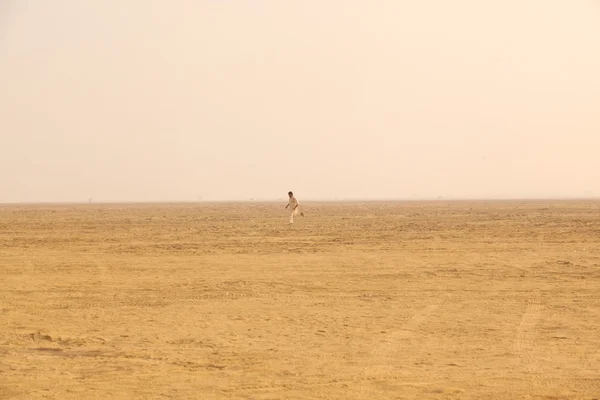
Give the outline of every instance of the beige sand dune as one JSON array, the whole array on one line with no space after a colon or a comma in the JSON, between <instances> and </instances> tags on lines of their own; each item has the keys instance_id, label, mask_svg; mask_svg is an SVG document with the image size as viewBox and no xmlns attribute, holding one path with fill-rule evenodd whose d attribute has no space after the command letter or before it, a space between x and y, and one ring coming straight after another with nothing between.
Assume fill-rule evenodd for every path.
<instances>
[{"instance_id":1,"label":"beige sand dune","mask_svg":"<svg viewBox=\"0 0 600 400\"><path fill-rule=\"evenodd\" d=\"M305 215L290 229L283 204L20 206L0 206L0 399L157 399L161 398L242 399L485 399L600 399L600 209L592 202L538 202L304 204Z\"/></svg>"}]
</instances>

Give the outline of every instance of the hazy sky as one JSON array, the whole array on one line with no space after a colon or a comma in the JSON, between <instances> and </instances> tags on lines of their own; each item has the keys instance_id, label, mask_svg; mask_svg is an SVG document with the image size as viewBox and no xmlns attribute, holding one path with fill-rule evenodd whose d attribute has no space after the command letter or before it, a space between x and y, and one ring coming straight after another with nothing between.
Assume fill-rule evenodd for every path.
<instances>
[{"instance_id":1,"label":"hazy sky","mask_svg":"<svg viewBox=\"0 0 600 400\"><path fill-rule=\"evenodd\" d=\"M96 201L210 200L279 199L293 189L300 199L369 198L494 197L600 196L600 2L596 0L403 0L280 1L269 0L0 0L0 202L51 201Z\"/></svg>"}]
</instances>

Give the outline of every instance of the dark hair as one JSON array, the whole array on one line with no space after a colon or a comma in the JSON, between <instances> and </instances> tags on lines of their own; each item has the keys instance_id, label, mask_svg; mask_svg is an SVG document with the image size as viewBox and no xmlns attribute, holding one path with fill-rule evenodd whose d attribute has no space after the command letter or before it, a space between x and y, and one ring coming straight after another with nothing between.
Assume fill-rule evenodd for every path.
<instances>
[{"instance_id":1,"label":"dark hair","mask_svg":"<svg viewBox=\"0 0 600 400\"><path fill-rule=\"evenodd\" d=\"M293 193L294 192L290 191L289 190L288 195L293 195Z\"/></svg>"}]
</instances>

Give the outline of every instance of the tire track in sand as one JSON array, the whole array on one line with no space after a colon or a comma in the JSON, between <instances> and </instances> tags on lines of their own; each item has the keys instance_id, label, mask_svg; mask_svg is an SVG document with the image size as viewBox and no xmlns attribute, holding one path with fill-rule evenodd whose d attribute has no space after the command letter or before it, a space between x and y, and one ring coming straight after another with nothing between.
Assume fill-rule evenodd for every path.
<instances>
[{"instance_id":1,"label":"tire track in sand","mask_svg":"<svg viewBox=\"0 0 600 400\"><path fill-rule=\"evenodd\" d=\"M411 377L405 377L394 372L393 367L394 362L398 360L402 342L417 337L421 325L429 319L431 315L450 299L449 294L436 302L426 305L418 311L395 331L388 335L387 339L372 351L369 365L360 376L326 380L313 382L278 384L268 384L242 385L228 389L233 393L239 393L268 392L272 393L284 391L333 386L350 386L359 385L361 389L361 394L366 395L378 392L376 385L381 382L396 382L400 381L404 384L411 384L415 385L422 384L422 380Z\"/></svg>"},{"instance_id":2,"label":"tire track in sand","mask_svg":"<svg viewBox=\"0 0 600 400\"><path fill-rule=\"evenodd\" d=\"M518 327L513 345L513 352L519 359L521 364L532 378L534 385L541 388L547 388L552 386L552 380L544 372L540 365L539 358L534 349L535 340L537 335L536 326L545 308L541 301L540 293L536 293L529 301L527 308L522 317Z\"/></svg>"},{"instance_id":3,"label":"tire track in sand","mask_svg":"<svg viewBox=\"0 0 600 400\"><path fill-rule=\"evenodd\" d=\"M402 343L417 336L421 325L439 308L451 299L451 295L447 294L435 302L424 307L417 312L405 323L389 335L385 341L374 349L371 354L370 365L366 367L364 371L365 379L370 384L361 386L361 394L369 394L374 393L376 389L373 383L385 381L395 381L399 379L398 373L394 373L393 366L398 359L400 350Z\"/></svg>"}]
</instances>

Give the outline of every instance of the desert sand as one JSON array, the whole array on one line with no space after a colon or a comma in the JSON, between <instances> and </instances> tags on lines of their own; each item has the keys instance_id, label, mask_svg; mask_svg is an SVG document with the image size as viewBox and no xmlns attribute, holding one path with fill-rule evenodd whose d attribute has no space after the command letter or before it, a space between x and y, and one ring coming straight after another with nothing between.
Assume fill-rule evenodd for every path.
<instances>
[{"instance_id":1,"label":"desert sand","mask_svg":"<svg viewBox=\"0 0 600 400\"><path fill-rule=\"evenodd\" d=\"M290 228L284 200L281 204L18 205L0 206L0 399L546 399L600 399L600 209L595 201L374 203L305 203L305 214Z\"/></svg>"}]
</instances>

